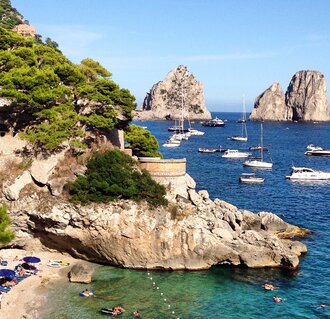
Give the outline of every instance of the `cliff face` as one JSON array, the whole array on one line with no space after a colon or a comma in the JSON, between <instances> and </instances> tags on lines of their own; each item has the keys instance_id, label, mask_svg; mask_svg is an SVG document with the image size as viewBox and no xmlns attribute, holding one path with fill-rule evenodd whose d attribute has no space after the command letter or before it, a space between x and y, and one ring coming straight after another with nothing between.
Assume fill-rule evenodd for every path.
<instances>
[{"instance_id":1,"label":"cliff face","mask_svg":"<svg viewBox=\"0 0 330 319\"><path fill-rule=\"evenodd\" d=\"M250 120L271 121L330 121L328 106L326 86L326 82L323 74L318 71L299 71L293 76L284 97L283 91L278 83L275 83L256 98L254 108L251 113Z\"/></svg>"},{"instance_id":2,"label":"cliff face","mask_svg":"<svg viewBox=\"0 0 330 319\"><path fill-rule=\"evenodd\" d=\"M324 76L321 72L315 71L299 71L292 78L286 93L286 105L290 108L292 108L292 120L297 121L330 121L329 115L327 97L326 82Z\"/></svg>"},{"instance_id":3,"label":"cliff face","mask_svg":"<svg viewBox=\"0 0 330 319\"><path fill-rule=\"evenodd\" d=\"M275 82L272 86L267 89L261 94L256 98L255 104L250 116L250 120L280 121L286 121L292 116L291 111L285 104L285 94L280 84Z\"/></svg>"},{"instance_id":4,"label":"cliff face","mask_svg":"<svg viewBox=\"0 0 330 319\"><path fill-rule=\"evenodd\" d=\"M189 72L186 66L181 65L169 72L165 79L155 84L147 94L142 105L142 111L135 111L135 119L162 120L166 118L179 119L183 116L186 119L211 119L211 114L207 109L205 103L203 87L202 83L197 81L194 75Z\"/></svg>"},{"instance_id":5,"label":"cliff face","mask_svg":"<svg viewBox=\"0 0 330 319\"><path fill-rule=\"evenodd\" d=\"M172 198L169 206L152 209L145 203L137 203L126 200L120 200L106 204L94 204L83 206L69 203L66 196L61 195L65 182L84 172L83 168L76 165L63 167L66 176L61 175L57 168L60 158L50 158L45 161L34 161L29 170L22 173L13 181L3 184L3 194L1 201L7 203L12 221L12 227L16 234L14 246L29 249L33 247L44 247L67 252L76 257L91 261L132 268L169 269L205 269L222 263L252 267L275 267L296 268L299 263L299 255L307 250L304 244L284 238L300 234L305 231L285 222L274 214L264 212L256 214L236 207L219 199L212 201L205 190L196 192L195 188L196 184L191 177L186 180L186 197L178 195ZM68 163L64 158L61 163Z\"/></svg>"}]
</instances>

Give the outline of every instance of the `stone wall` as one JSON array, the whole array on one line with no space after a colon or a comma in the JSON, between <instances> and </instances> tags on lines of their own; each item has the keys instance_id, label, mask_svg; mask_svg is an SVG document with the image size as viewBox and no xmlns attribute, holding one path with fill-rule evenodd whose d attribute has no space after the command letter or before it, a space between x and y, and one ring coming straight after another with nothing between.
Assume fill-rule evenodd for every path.
<instances>
[{"instance_id":1,"label":"stone wall","mask_svg":"<svg viewBox=\"0 0 330 319\"><path fill-rule=\"evenodd\" d=\"M178 194L182 196L187 197L186 173L186 159L165 159L146 157L139 157L139 167L142 169L146 169L155 180L159 183L165 186L167 190L170 194L174 196Z\"/></svg>"}]
</instances>

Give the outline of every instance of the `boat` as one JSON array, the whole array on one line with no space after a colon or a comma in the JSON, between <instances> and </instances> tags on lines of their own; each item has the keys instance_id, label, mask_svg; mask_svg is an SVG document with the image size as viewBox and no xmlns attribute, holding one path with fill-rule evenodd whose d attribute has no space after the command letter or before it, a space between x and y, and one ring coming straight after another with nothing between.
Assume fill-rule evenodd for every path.
<instances>
[{"instance_id":1,"label":"boat","mask_svg":"<svg viewBox=\"0 0 330 319\"><path fill-rule=\"evenodd\" d=\"M218 152L218 149L214 148L200 148L199 147L198 152L207 153L213 153Z\"/></svg>"},{"instance_id":2,"label":"boat","mask_svg":"<svg viewBox=\"0 0 330 319\"><path fill-rule=\"evenodd\" d=\"M180 142L179 140L175 140L170 138L163 144L161 145L164 147L171 148L175 148L180 146Z\"/></svg>"},{"instance_id":3,"label":"boat","mask_svg":"<svg viewBox=\"0 0 330 319\"><path fill-rule=\"evenodd\" d=\"M246 158L252 155L251 154L251 153L246 152L242 152L238 150L234 149L227 149L222 156L224 158Z\"/></svg>"},{"instance_id":4,"label":"boat","mask_svg":"<svg viewBox=\"0 0 330 319\"><path fill-rule=\"evenodd\" d=\"M240 177L239 176L239 181L242 183L262 183L264 182L264 178L258 177L254 174L256 173L242 173Z\"/></svg>"},{"instance_id":5,"label":"boat","mask_svg":"<svg viewBox=\"0 0 330 319\"><path fill-rule=\"evenodd\" d=\"M190 127L189 129L188 127L188 132L190 135L201 136L205 134L205 132L195 129Z\"/></svg>"},{"instance_id":6,"label":"boat","mask_svg":"<svg viewBox=\"0 0 330 319\"><path fill-rule=\"evenodd\" d=\"M237 135L230 137L231 140L236 141L246 142L248 139L247 129L246 124L246 117L245 104L245 100L243 96L243 110L242 114L241 129L242 127L241 135Z\"/></svg>"},{"instance_id":7,"label":"boat","mask_svg":"<svg viewBox=\"0 0 330 319\"><path fill-rule=\"evenodd\" d=\"M316 151L323 150L323 148L319 146L315 146L314 144L309 144L308 146L307 144L306 151Z\"/></svg>"},{"instance_id":8,"label":"boat","mask_svg":"<svg viewBox=\"0 0 330 319\"><path fill-rule=\"evenodd\" d=\"M261 151L259 150L268 151L269 149L269 147L267 146L255 145L257 146L253 146L249 147L249 150L257 150Z\"/></svg>"},{"instance_id":9,"label":"boat","mask_svg":"<svg viewBox=\"0 0 330 319\"><path fill-rule=\"evenodd\" d=\"M311 168L303 167L296 167L292 167L291 175L286 176L287 179L294 180L330 180L330 172L321 171L319 170L315 170Z\"/></svg>"},{"instance_id":10,"label":"boat","mask_svg":"<svg viewBox=\"0 0 330 319\"><path fill-rule=\"evenodd\" d=\"M271 169L273 165L273 163L269 162L265 162L263 158L263 126L261 122L261 140L260 147L260 158L247 160L247 161L242 164L247 167L258 168L262 168Z\"/></svg>"},{"instance_id":11,"label":"boat","mask_svg":"<svg viewBox=\"0 0 330 319\"><path fill-rule=\"evenodd\" d=\"M215 118L208 121L202 123L203 126L210 127L221 127L225 126L225 122L221 119L217 117L215 117Z\"/></svg>"},{"instance_id":12,"label":"boat","mask_svg":"<svg viewBox=\"0 0 330 319\"><path fill-rule=\"evenodd\" d=\"M308 156L330 156L330 150L325 150L321 148L322 149L311 150L307 150L304 154Z\"/></svg>"}]
</instances>

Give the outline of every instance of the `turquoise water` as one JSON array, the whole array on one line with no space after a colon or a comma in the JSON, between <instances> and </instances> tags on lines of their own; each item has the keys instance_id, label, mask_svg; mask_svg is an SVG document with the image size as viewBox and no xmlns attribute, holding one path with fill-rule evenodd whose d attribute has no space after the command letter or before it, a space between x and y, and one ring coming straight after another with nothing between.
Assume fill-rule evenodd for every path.
<instances>
[{"instance_id":1,"label":"turquoise water","mask_svg":"<svg viewBox=\"0 0 330 319\"><path fill-rule=\"evenodd\" d=\"M149 272L120 269L107 266L98 266L94 280L87 288L95 289L96 298L79 298L79 293L86 285L65 283L55 286L51 286L49 308L42 317L49 319L101 318L105 316L98 313L99 308L123 304L127 310L122 318L133 318L132 312L138 308L143 319L177 318L186 319L215 318L330 318L330 258L329 252L330 242L329 218L330 214L330 183L301 184L291 182L285 179L292 165L313 167L330 171L330 158L312 158L303 155L307 144L313 143L330 149L330 124L268 123L264 124L264 144L270 147L269 155L275 164L271 171L258 171L258 175L265 177L264 185L243 185L238 183L238 178L241 173L250 171L242 166L242 161L230 161L222 159L220 154L202 154L197 152L198 147L237 147L242 148L260 143L260 127L258 123L248 123L249 143L235 143L227 140L228 136L239 133L238 114L213 114L229 120L224 128L205 128L195 124L196 128L204 130L206 134L201 137L192 137L178 149L161 149L166 158L187 158L187 172L197 180L199 189L207 189L212 198L219 197L243 208L255 211L273 211L288 221L312 230L313 234L303 240L310 250L301 260L301 264L298 270L292 272L279 269L250 269L230 267L215 267L207 271L185 272ZM169 122L144 122L139 124L148 127L161 143L167 139ZM266 282L270 282L281 288L275 292L264 291L261 285ZM272 295L277 295L285 299L282 303L273 303ZM323 310L318 306L325 302L329 307Z\"/></svg>"}]
</instances>

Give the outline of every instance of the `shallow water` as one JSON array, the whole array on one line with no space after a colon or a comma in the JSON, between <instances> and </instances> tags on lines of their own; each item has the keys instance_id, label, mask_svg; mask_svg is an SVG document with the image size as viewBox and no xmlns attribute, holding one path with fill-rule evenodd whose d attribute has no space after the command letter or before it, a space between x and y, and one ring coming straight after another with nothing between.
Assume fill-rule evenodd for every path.
<instances>
[{"instance_id":1,"label":"shallow water","mask_svg":"<svg viewBox=\"0 0 330 319\"><path fill-rule=\"evenodd\" d=\"M229 141L227 137L240 133L240 124L235 123L240 114L230 113L216 114L228 120L224 128L208 128L194 123L195 128L206 131L205 136L195 136L186 141L177 149L169 149L161 148L165 158L187 158L187 171L197 182L198 189L207 189L212 199L219 197L240 207L254 211L272 211L289 222L311 229L314 233L304 240L310 250L301 260L301 264L298 270L293 272L277 269L246 269L231 267L216 267L208 271L186 272L155 272L139 271L120 269L101 265L96 272L95 281L87 287L95 290L96 298L81 298L78 293L86 287L80 284L63 284L51 286L49 309L43 314L42 318L70 319L75 318L98 318L105 317L97 312L101 307L111 307L120 303L128 309L122 318L133 318L132 311L138 308L143 319L176 318L186 319L211 318L330 318L330 273L329 266L330 231L329 226L330 208L329 183L297 183L286 180L284 176L289 174L291 166L306 166L330 171L330 158L307 157L303 154L308 143L312 143L330 149L330 123L303 124L299 123L264 123L264 144L270 147L269 155L265 151L265 157L270 156L274 164L272 170L258 170L257 174L265 178L264 185L245 185L238 182L240 173L252 171L242 166L243 160L224 160L219 153L209 154L197 153L198 147L218 147L243 148L260 143L260 124L248 122L249 142L244 143ZM145 126L157 137L161 145L169 135L167 128L172 123L165 122L141 122L137 124ZM264 291L261 286L265 282L271 282L281 289L275 292ZM275 294L286 299L281 303L274 303L271 297ZM329 307L323 310L318 307L320 303L327 303Z\"/></svg>"}]
</instances>

